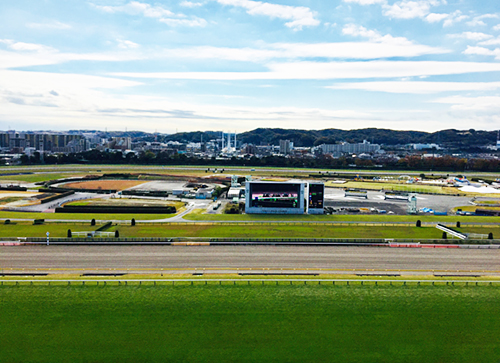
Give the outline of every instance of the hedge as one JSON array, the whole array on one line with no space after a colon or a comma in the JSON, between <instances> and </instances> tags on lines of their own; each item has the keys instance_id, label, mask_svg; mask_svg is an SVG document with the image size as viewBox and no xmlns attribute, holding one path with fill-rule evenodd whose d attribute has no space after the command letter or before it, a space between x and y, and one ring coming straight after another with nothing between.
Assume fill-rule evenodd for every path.
<instances>
[{"instance_id":1,"label":"hedge","mask_svg":"<svg viewBox=\"0 0 500 363\"><path fill-rule=\"evenodd\" d=\"M145 206L94 206L90 205L80 206L75 206L67 205L69 206L59 207L55 209L55 213L101 213L124 214L172 214L176 213L176 208L173 206L158 207L158 206L153 207Z\"/></svg>"}]
</instances>

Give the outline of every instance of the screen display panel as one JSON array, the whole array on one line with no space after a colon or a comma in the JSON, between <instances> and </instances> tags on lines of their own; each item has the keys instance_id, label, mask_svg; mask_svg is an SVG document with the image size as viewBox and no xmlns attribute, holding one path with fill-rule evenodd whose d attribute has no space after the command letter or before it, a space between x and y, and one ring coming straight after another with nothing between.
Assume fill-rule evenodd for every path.
<instances>
[{"instance_id":1,"label":"screen display panel","mask_svg":"<svg viewBox=\"0 0 500 363\"><path fill-rule=\"evenodd\" d=\"M299 197L301 184L281 183L256 183L251 185L250 194L251 207L266 208L300 208Z\"/></svg>"},{"instance_id":2,"label":"screen display panel","mask_svg":"<svg viewBox=\"0 0 500 363\"><path fill-rule=\"evenodd\" d=\"M324 205L323 206L324 200L324 184L309 184L309 193L308 198L309 208L312 209L322 209Z\"/></svg>"}]
</instances>

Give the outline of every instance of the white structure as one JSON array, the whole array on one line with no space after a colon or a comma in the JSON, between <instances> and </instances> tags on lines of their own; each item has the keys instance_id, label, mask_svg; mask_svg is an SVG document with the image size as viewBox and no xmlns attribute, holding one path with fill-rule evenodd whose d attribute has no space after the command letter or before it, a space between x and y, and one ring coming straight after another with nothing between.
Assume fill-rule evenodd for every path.
<instances>
[{"instance_id":1,"label":"white structure","mask_svg":"<svg viewBox=\"0 0 500 363\"><path fill-rule=\"evenodd\" d=\"M372 144L365 140L364 139L363 143L352 144L348 143L334 144L323 144L319 146L323 153L324 154L330 154L339 156L344 153L353 154L369 153L376 152L380 150L380 145L376 144Z\"/></svg>"},{"instance_id":2,"label":"white structure","mask_svg":"<svg viewBox=\"0 0 500 363\"><path fill-rule=\"evenodd\" d=\"M409 203L408 204L408 208L407 210L408 214L416 214L418 213L417 204L417 199L416 194L410 194L408 198Z\"/></svg>"},{"instance_id":3,"label":"white structure","mask_svg":"<svg viewBox=\"0 0 500 363\"><path fill-rule=\"evenodd\" d=\"M224 132L222 132L221 139L221 150L223 154L232 154L236 152L237 148L237 135L235 131L234 135L234 139L232 141L231 138L232 134L231 133L227 133L227 140L225 140L225 136ZM225 141L227 141L227 145L225 145Z\"/></svg>"},{"instance_id":4,"label":"white structure","mask_svg":"<svg viewBox=\"0 0 500 363\"><path fill-rule=\"evenodd\" d=\"M232 189L234 187L240 187L241 185L242 184L238 183L238 176L236 175L232 175L231 178L231 185Z\"/></svg>"},{"instance_id":5,"label":"white structure","mask_svg":"<svg viewBox=\"0 0 500 363\"><path fill-rule=\"evenodd\" d=\"M246 189L242 188L231 187L228 192L227 195L227 199L233 200L235 198L239 199L243 197L245 194L245 190Z\"/></svg>"},{"instance_id":6,"label":"white structure","mask_svg":"<svg viewBox=\"0 0 500 363\"><path fill-rule=\"evenodd\" d=\"M287 155L290 154L290 153L293 148L293 142L292 142L288 140L280 140L279 147L279 153L283 155Z\"/></svg>"},{"instance_id":7,"label":"white structure","mask_svg":"<svg viewBox=\"0 0 500 363\"><path fill-rule=\"evenodd\" d=\"M431 149L435 149L438 150L442 148L437 144L433 143L430 144L412 144L412 148L415 150Z\"/></svg>"},{"instance_id":8,"label":"white structure","mask_svg":"<svg viewBox=\"0 0 500 363\"><path fill-rule=\"evenodd\" d=\"M196 199L208 199L212 198L214 190L215 189L207 188L201 188L196 191L195 196Z\"/></svg>"}]
</instances>

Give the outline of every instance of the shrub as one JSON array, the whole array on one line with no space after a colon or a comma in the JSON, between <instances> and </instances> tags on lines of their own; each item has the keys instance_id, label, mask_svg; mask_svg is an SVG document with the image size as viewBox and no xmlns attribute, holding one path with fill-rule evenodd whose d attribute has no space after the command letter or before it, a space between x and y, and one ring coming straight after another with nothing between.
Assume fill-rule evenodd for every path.
<instances>
[{"instance_id":1,"label":"shrub","mask_svg":"<svg viewBox=\"0 0 500 363\"><path fill-rule=\"evenodd\" d=\"M10 219L6 219L4 222L4 224L10 224L11 223Z\"/></svg>"},{"instance_id":2,"label":"shrub","mask_svg":"<svg viewBox=\"0 0 500 363\"><path fill-rule=\"evenodd\" d=\"M417 220L416 223L416 227L421 227L421 220Z\"/></svg>"},{"instance_id":3,"label":"shrub","mask_svg":"<svg viewBox=\"0 0 500 363\"><path fill-rule=\"evenodd\" d=\"M456 223L456 227L459 228L461 227L461 224L458 220Z\"/></svg>"},{"instance_id":4,"label":"shrub","mask_svg":"<svg viewBox=\"0 0 500 363\"><path fill-rule=\"evenodd\" d=\"M72 233L71 229L68 229L67 233L67 237L70 238L72 237Z\"/></svg>"},{"instance_id":5,"label":"shrub","mask_svg":"<svg viewBox=\"0 0 500 363\"><path fill-rule=\"evenodd\" d=\"M115 232L115 238L119 238L119 232L117 229Z\"/></svg>"},{"instance_id":6,"label":"shrub","mask_svg":"<svg viewBox=\"0 0 500 363\"><path fill-rule=\"evenodd\" d=\"M491 231L488 235L488 239L492 240L493 238L493 234Z\"/></svg>"},{"instance_id":7,"label":"shrub","mask_svg":"<svg viewBox=\"0 0 500 363\"><path fill-rule=\"evenodd\" d=\"M96 222L95 219L92 219L91 222L91 226L95 226Z\"/></svg>"},{"instance_id":8,"label":"shrub","mask_svg":"<svg viewBox=\"0 0 500 363\"><path fill-rule=\"evenodd\" d=\"M132 218L131 223L132 226L135 226L136 223L135 218Z\"/></svg>"},{"instance_id":9,"label":"shrub","mask_svg":"<svg viewBox=\"0 0 500 363\"><path fill-rule=\"evenodd\" d=\"M447 234L448 233L444 232L442 234L442 239L447 239Z\"/></svg>"}]
</instances>

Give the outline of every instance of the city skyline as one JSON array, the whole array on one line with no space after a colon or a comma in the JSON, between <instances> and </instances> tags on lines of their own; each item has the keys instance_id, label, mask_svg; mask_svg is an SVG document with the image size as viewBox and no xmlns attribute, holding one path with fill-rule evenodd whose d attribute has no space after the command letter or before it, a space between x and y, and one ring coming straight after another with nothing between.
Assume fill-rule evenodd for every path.
<instances>
[{"instance_id":1,"label":"city skyline","mask_svg":"<svg viewBox=\"0 0 500 363\"><path fill-rule=\"evenodd\" d=\"M58 0L22 1L0 3L0 130L66 130L70 129L129 130L168 133L179 131L214 130L248 131L260 127L307 129L357 129L370 127L406 130L436 131L446 129L496 130L500 121L500 13L492 3L467 0L339 0L327 2L316 0L257 1L247 0L160 1L101 0L65 2Z\"/></svg>"}]
</instances>

